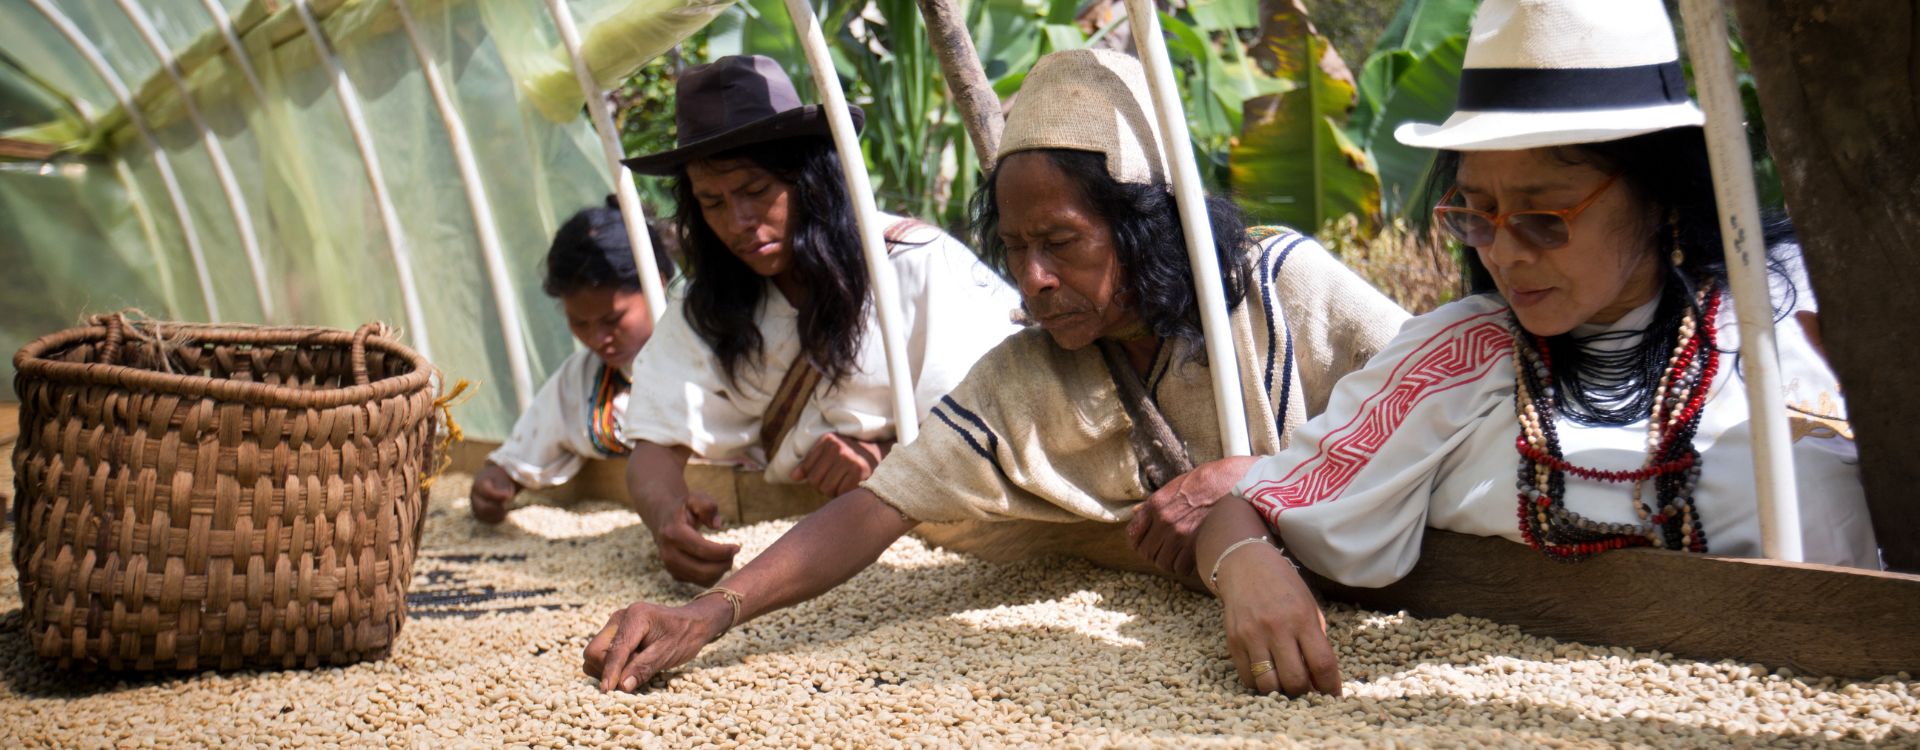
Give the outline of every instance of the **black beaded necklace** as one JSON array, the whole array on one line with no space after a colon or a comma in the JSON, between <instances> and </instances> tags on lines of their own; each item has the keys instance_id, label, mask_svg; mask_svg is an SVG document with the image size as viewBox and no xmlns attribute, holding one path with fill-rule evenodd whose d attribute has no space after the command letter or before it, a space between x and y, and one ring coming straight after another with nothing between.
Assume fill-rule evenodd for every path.
<instances>
[{"instance_id":1,"label":"black beaded necklace","mask_svg":"<svg viewBox=\"0 0 1920 750\"><path fill-rule=\"evenodd\" d=\"M1703 406L1718 368L1715 322L1721 296L1717 282L1702 287L1694 305L1686 306L1671 334L1671 354L1656 387L1648 393L1648 458L1639 471L1605 471L1574 465L1565 460L1555 431L1557 392L1552 376L1552 355L1545 339L1526 333L1514 316L1508 319L1515 341L1516 413L1521 429L1515 445L1519 456L1517 517L1524 540L1550 558L1574 562L1607 550L1633 546L1650 546L1704 553L1708 548L1692 497L1700 475L1700 456L1693 444ZM1592 480L1633 484L1632 503L1641 522L1635 524L1602 523L1573 513L1564 506L1566 473ZM1643 485L1653 482L1656 506L1643 501Z\"/></svg>"}]
</instances>

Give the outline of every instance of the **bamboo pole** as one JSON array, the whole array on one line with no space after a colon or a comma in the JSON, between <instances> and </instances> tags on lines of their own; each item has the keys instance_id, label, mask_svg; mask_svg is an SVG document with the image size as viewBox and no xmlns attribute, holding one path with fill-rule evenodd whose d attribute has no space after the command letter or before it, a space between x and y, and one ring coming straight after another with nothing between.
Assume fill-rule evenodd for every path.
<instances>
[{"instance_id":1,"label":"bamboo pole","mask_svg":"<svg viewBox=\"0 0 1920 750\"><path fill-rule=\"evenodd\" d=\"M647 227L646 217L635 187L632 173L621 161L624 153L619 141L619 134L613 123L604 92L596 82L583 52L579 33L569 10L560 0L547 0L546 4L567 50L609 170L613 175L615 194L621 210L651 319L657 325L666 312L666 298Z\"/></svg>"},{"instance_id":2,"label":"bamboo pole","mask_svg":"<svg viewBox=\"0 0 1920 750\"><path fill-rule=\"evenodd\" d=\"M930 35L946 83L953 97L984 172L993 170L1004 120L999 99L988 82L972 39L966 27L964 14L953 0L917 0Z\"/></svg>"},{"instance_id":3,"label":"bamboo pole","mask_svg":"<svg viewBox=\"0 0 1920 750\"><path fill-rule=\"evenodd\" d=\"M220 322L221 315L198 233L184 199L183 192L166 151L160 144L129 89L93 43L65 14L46 0L28 0L62 35L82 56L103 80L149 148L169 199L170 206L178 222L195 270L202 297L210 322Z\"/></svg>"},{"instance_id":4,"label":"bamboo pole","mask_svg":"<svg viewBox=\"0 0 1920 750\"><path fill-rule=\"evenodd\" d=\"M910 444L918 435L918 413L913 395L914 386L906 352L906 339L898 303L897 277L888 257L870 180L843 91L839 82L821 25L807 0L786 0L786 4L805 53L830 127L860 231L883 340L894 405L897 444Z\"/></svg>"},{"instance_id":5,"label":"bamboo pole","mask_svg":"<svg viewBox=\"0 0 1920 750\"><path fill-rule=\"evenodd\" d=\"M130 0L115 0L148 48L158 59L161 69L179 93L183 110L191 124L195 127L206 150L222 195L234 222L260 306L263 321L270 321L277 315L258 239L249 208L227 157L225 149L202 115L172 51L161 38L151 19L143 9Z\"/></svg>"},{"instance_id":6,"label":"bamboo pole","mask_svg":"<svg viewBox=\"0 0 1920 750\"><path fill-rule=\"evenodd\" d=\"M461 113L455 105L416 25L407 0L392 0L405 34L423 71L424 79L448 137L448 144L461 178L495 305L517 405L523 411L532 404L533 389L523 324L494 216Z\"/></svg>"},{"instance_id":7,"label":"bamboo pole","mask_svg":"<svg viewBox=\"0 0 1920 750\"><path fill-rule=\"evenodd\" d=\"M1216 411L1225 456L1245 456L1251 452L1238 363L1212 230L1199 173L1191 150L1189 130L1153 0L1125 0L1128 17L1146 75L1160 127L1163 149L1185 236L1197 294L1215 396Z\"/></svg>"},{"instance_id":8,"label":"bamboo pole","mask_svg":"<svg viewBox=\"0 0 1920 750\"><path fill-rule=\"evenodd\" d=\"M340 105L361 158L383 229L389 241L389 252L396 271L396 276L413 345L425 359L432 359L426 320L412 266L409 247L383 176L377 149L360 102L359 95L309 6L309 0L293 0L293 6L332 82L332 87Z\"/></svg>"},{"instance_id":9,"label":"bamboo pole","mask_svg":"<svg viewBox=\"0 0 1920 750\"><path fill-rule=\"evenodd\" d=\"M1726 11L1721 0L1682 0L1680 4L1696 87L1706 115L1706 136L1742 355L1739 359L1751 415L1752 446L1763 549L1768 558L1796 562L1803 561L1798 503L1774 328L1764 243L1740 99L1728 40Z\"/></svg>"}]
</instances>

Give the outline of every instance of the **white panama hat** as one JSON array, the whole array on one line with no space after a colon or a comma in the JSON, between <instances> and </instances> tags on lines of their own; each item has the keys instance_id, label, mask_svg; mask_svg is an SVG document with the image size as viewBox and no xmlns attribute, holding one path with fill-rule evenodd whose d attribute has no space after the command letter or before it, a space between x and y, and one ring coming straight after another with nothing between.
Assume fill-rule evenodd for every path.
<instances>
[{"instance_id":1,"label":"white panama hat","mask_svg":"<svg viewBox=\"0 0 1920 750\"><path fill-rule=\"evenodd\" d=\"M1393 132L1399 142L1414 147L1457 150L1514 150L1615 140L1665 129L1702 125L1705 116L1689 98L1670 21L1661 0L1485 0L1473 18L1454 114L1441 124L1404 123Z\"/></svg>"}]
</instances>

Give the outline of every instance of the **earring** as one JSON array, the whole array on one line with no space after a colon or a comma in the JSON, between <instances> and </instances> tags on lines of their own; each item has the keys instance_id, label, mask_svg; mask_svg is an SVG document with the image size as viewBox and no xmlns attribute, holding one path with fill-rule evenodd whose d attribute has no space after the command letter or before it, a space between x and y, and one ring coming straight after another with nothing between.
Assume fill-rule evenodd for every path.
<instances>
[{"instance_id":1,"label":"earring","mask_svg":"<svg viewBox=\"0 0 1920 750\"><path fill-rule=\"evenodd\" d=\"M1673 267L1678 268L1684 264L1685 255L1681 245L1680 231L1677 219L1677 214L1670 216L1670 222L1672 241L1672 247L1670 258Z\"/></svg>"}]
</instances>

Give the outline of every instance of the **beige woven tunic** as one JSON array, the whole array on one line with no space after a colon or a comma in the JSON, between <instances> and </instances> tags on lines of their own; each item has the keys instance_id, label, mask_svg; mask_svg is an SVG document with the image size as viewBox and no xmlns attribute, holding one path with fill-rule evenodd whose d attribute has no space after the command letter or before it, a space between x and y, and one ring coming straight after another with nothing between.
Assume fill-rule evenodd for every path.
<instances>
[{"instance_id":1,"label":"beige woven tunic","mask_svg":"<svg viewBox=\"0 0 1920 750\"><path fill-rule=\"evenodd\" d=\"M1030 329L1014 335L986 354L950 394L934 407L917 442L896 449L862 486L913 519L934 523L971 520L1124 521L1150 492L1128 441L1132 425L1096 347L1068 351L1056 346L1043 330ZM1276 453L1292 429L1324 406L1333 383L1371 357L1397 330L1408 315L1308 237L1289 230L1253 230L1261 240L1249 255L1255 281L1232 317L1240 352L1253 352L1239 363L1255 452ZM1195 465L1222 457L1208 365L1188 355L1195 343L1175 340L1163 347L1144 383Z\"/></svg>"}]
</instances>

